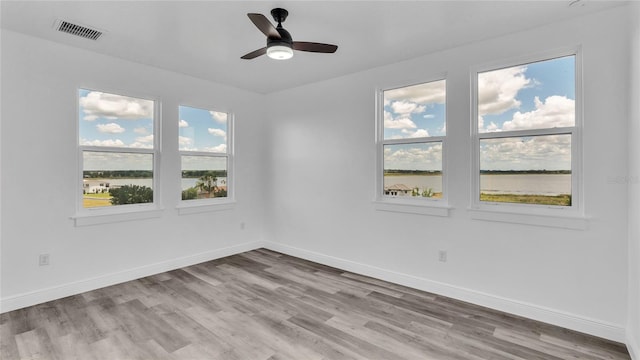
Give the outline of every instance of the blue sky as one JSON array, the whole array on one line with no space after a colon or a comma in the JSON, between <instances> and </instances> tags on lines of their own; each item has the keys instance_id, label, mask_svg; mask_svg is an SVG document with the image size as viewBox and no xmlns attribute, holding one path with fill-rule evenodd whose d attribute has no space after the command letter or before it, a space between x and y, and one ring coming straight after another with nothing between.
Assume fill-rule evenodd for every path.
<instances>
[{"instance_id":1,"label":"blue sky","mask_svg":"<svg viewBox=\"0 0 640 360\"><path fill-rule=\"evenodd\" d=\"M135 148L153 148L154 143L153 132L153 120L154 102L150 100L140 99L105 93L79 89L79 133L81 145L126 147Z\"/></svg>"},{"instance_id":2,"label":"blue sky","mask_svg":"<svg viewBox=\"0 0 640 360\"><path fill-rule=\"evenodd\" d=\"M570 127L575 125L575 56L569 56L529 64L490 71L478 74L478 132L483 133L542 129L560 127ZM565 135L550 136L516 137L481 141L480 152L480 170L571 170L571 136Z\"/></svg>"},{"instance_id":3,"label":"blue sky","mask_svg":"<svg viewBox=\"0 0 640 360\"><path fill-rule=\"evenodd\" d=\"M445 119L446 80L442 80L394 89L384 91L384 139L417 138L446 135Z\"/></svg>"},{"instance_id":4,"label":"blue sky","mask_svg":"<svg viewBox=\"0 0 640 360\"><path fill-rule=\"evenodd\" d=\"M79 145L102 147L131 148L153 149L154 145L154 101L81 89L79 89ZM179 149L183 151L195 151L209 153L227 154L227 113L194 108L185 106L179 106L179 119L174 120L179 130ZM108 153L91 152L84 155L84 170L127 170L131 169L146 170L153 169L153 155L137 155L122 153ZM200 167L204 169L215 168L226 169L226 158L189 157L184 165L191 169Z\"/></svg>"},{"instance_id":5,"label":"blue sky","mask_svg":"<svg viewBox=\"0 0 640 360\"><path fill-rule=\"evenodd\" d=\"M539 62L478 73L478 132L483 133L542 129L558 127L570 127L575 125L575 56L569 56ZM419 139L446 135L445 100L445 80L384 91L384 139ZM571 170L571 136L537 136L528 138L516 137L482 142L480 151L481 170ZM437 147L426 147L417 143L385 147L384 161L386 169L433 170L434 164L441 164L442 156Z\"/></svg>"},{"instance_id":6,"label":"blue sky","mask_svg":"<svg viewBox=\"0 0 640 360\"><path fill-rule=\"evenodd\" d=\"M417 139L446 135L445 111L446 107L446 80L441 80L394 89L385 90L383 94L384 128L384 139ZM384 145L384 169L425 170L442 170L442 148L441 141L429 144L421 143Z\"/></svg>"},{"instance_id":7,"label":"blue sky","mask_svg":"<svg viewBox=\"0 0 640 360\"><path fill-rule=\"evenodd\" d=\"M491 132L536 129L569 126L574 126L575 102L575 60L574 55L560 58L485 72L478 75L478 132Z\"/></svg>"},{"instance_id":8,"label":"blue sky","mask_svg":"<svg viewBox=\"0 0 640 360\"><path fill-rule=\"evenodd\" d=\"M222 153L226 153L227 147L227 114L223 112L219 112L185 106L179 106L179 147L181 151L196 151Z\"/></svg>"}]
</instances>

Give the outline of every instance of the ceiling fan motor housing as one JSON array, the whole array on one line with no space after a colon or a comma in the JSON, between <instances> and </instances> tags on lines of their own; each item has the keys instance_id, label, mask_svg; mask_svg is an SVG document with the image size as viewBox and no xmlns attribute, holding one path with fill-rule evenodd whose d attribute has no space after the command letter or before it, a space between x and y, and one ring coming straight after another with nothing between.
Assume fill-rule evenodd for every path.
<instances>
[{"instance_id":1,"label":"ceiling fan motor housing","mask_svg":"<svg viewBox=\"0 0 640 360\"><path fill-rule=\"evenodd\" d=\"M280 35L280 36L279 40L278 38L268 37L267 40L267 47L273 46L280 45L291 47L293 42L290 33L279 25L276 29Z\"/></svg>"}]
</instances>

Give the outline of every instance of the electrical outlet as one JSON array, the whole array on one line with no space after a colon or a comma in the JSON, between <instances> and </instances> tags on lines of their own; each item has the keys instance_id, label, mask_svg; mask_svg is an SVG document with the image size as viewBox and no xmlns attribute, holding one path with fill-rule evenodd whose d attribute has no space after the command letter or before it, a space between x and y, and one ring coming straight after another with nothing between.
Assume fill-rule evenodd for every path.
<instances>
[{"instance_id":1,"label":"electrical outlet","mask_svg":"<svg viewBox=\"0 0 640 360\"><path fill-rule=\"evenodd\" d=\"M445 250L440 250L438 254L440 263L441 262L446 262L447 260L447 251Z\"/></svg>"},{"instance_id":2,"label":"electrical outlet","mask_svg":"<svg viewBox=\"0 0 640 360\"><path fill-rule=\"evenodd\" d=\"M39 257L39 266L45 266L49 265L50 261L50 255L48 254L40 254Z\"/></svg>"}]
</instances>

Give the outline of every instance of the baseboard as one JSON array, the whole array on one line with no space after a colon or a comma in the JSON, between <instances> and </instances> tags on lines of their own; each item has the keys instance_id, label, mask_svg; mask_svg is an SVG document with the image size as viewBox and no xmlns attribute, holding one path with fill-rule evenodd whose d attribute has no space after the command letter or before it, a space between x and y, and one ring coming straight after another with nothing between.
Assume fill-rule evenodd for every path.
<instances>
[{"instance_id":1,"label":"baseboard","mask_svg":"<svg viewBox=\"0 0 640 360\"><path fill-rule=\"evenodd\" d=\"M265 248L319 263L398 284L464 301L497 310L577 331L618 342L625 343L625 329L620 326L541 306L501 297L464 288L392 271L373 266L302 249L274 242L265 242Z\"/></svg>"},{"instance_id":2,"label":"baseboard","mask_svg":"<svg viewBox=\"0 0 640 360\"><path fill-rule=\"evenodd\" d=\"M264 247L264 243L260 241L255 241L223 248L147 265L101 276L82 280L53 287L7 297L0 299L0 313L6 312L69 296L136 279L216 259Z\"/></svg>"}]
</instances>

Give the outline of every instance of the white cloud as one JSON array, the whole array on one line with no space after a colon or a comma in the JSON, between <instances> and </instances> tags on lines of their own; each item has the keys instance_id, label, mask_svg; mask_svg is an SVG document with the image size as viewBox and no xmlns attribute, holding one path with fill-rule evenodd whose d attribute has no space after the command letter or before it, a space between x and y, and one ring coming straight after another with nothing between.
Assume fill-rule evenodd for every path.
<instances>
[{"instance_id":1,"label":"white cloud","mask_svg":"<svg viewBox=\"0 0 640 360\"><path fill-rule=\"evenodd\" d=\"M225 153L227 149L227 145L225 144L220 144L220 145L213 147L208 147L203 150L204 151L210 152Z\"/></svg>"},{"instance_id":2,"label":"white cloud","mask_svg":"<svg viewBox=\"0 0 640 360\"><path fill-rule=\"evenodd\" d=\"M99 118L116 119L122 119L135 120L152 118L153 114L153 101L93 91L82 97L79 101L85 114L84 120L93 121Z\"/></svg>"},{"instance_id":3,"label":"white cloud","mask_svg":"<svg viewBox=\"0 0 640 360\"><path fill-rule=\"evenodd\" d=\"M136 141L130 145L129 146L129 147L134 148L144 148L146 149L153 148L154 135L153 134L145 136L135 138Z\"/></svg>"},{"instance_id":4,"label":"white cloud","mask_svg":"<svg viewBox=\"0 0 640 360\"><path fill-rule=\"evenodd\" d=\"M123 128L119 125L115 123L109 123L107 124L97 124L96 127L97 128L99 132L104 133L112 134L116 134L125 132L125 129Z\"/></svg>"},{"instance_id":5,"label":"white cloud","mask_svg":"<svg viewBox=\"0 0 640 360\"><path fill-rule=\"evenodd\" d=\"M149 143L153 142L154 138L153 134L145 136L135 138L137 142L148 143Z\"/></svg>"},{"instance_id":6,"label":"white cloud","mask_svg":"<svg viewBox=\"0 0 640 360\"><path fill-rule=\"evenodd\" d=\"M225 139L226 141L227 136L226 132L224 130L212 128L208 128L208 131L210 135L221 137Z\"/></svg>"},{"instance_id":7,"label":"white cloud","mask_svg":"<svg viewBox=\"0 0 640 360\"><path fill-rule=\"evenodd\" d=\"M418 126L409 118L405 117L398 119L394 119L390 112L384 111L384 127L388 129L414 129Z\"/></svg>"},{"instance_id":8,"label":"white cloud","mask_svg":"<svg viewBox=\"0 0 640 360\"><path fill-rule=\"evenodd\" d=\"M87 146L102 146L121 147L125 147L125 145L122 141L118 139L98 140L93 140L81 139L80 141L80 145Z\"/></svg>"},{"instance_id":9,"label":"white cloud","mask_svg":"<svg viewBox=\"0 0 640 360\"><path fill-rule=\"evenodd\" d=\"M219 123L226 123L227 121L227 113L214 111L210 111L210 113L213 119Z\"/></svg>"},{"instance_id":10,"label":"white cloud","mask_svg":"<svg viewBox=\"0 0 640 360\"><path fill-rule=\"evenodd\" d=\"M435 117L435 115L431 114L425 114L423 117L423 118L428 119L436 118Z\"/></svg>"},{"instance_id":11,"label":"white cloud","mask_svg":"<svg viewBox=\"0 0 640 360\"><path fill-rule=\"evenodd\" d=\"M415 132L409 136L412 138L423 137L428 137L430 136L427 130L423 129L419 129Z\"/></svg>"},{"instance_id":12,"label":"white cloud","mask_svg":"<svg viewBox=\"0 0 640 360\"><path fill-rule=\"evenodd\" d=\"M407 136L405 137L414 138L425 137L429 137L430 135L426 129L418 129L414 131L406 129L402 129L401 132Z\"/></svg>"},{"instance_id":13,"label":"white cloud","mask_svg":"<svg viewBox=\"0 0 640 360\"><path fill-rule=\"evenodd\" d=\"M489 132L499 132L503 130L499 128L498 125L493 122L489 122L491 123L486 127L486 131Z\"/></svg>"},{"instance_id":14,"label":"white cloud","mask_svg":"<svg viewBox=\"0 0 640 360\"><path fill-rule=\"evenodd\" d=\"M442 104L445 102L446 94L446 83L443 79L442 81L437 81L389 90L384 91L385 106L388 105L386 101L393 100L403 100L420 104L430 104L435 103Z\"/></svg>"},{"instance_id":15,"label":"white cloud","mask_svg":"<svg viewBox=\"0 0 640 360\"><path fill-rule=\"evenodd\" d=\"M567 127L574 126L575 122L575 101L566 97L554 95L546 98L543 103L537 96L534 100L536 109L530 112L521 113L517 111L513 116L512 120L504 122L502 129L506 131L513 130L535 129L561 127Z\"/></svg>"},{"instance_id":16,"label":"white cloud","mask_svg":"<svg viewBox=\"0 0 640 360\"><path fill-rule=\"evenodd\" d=\"M391 147L386 147L384 153L384 158L385 168L392 169L405 169L428 170L442 170L442 148L441 144L431 145L432 146L401 147L394 151Z\"/></svg>"},{"instance_id":17,"label":"white cloud","mask_svg":"<svg viewBox=\"0 0 640 360\"><path fill-rule=\"evenodd\" d=\"M517 108L521 105L520 101L516 99L518 92L532 83L532 80L525 77L526 66L519 66L486 72L478 74L478 116L489 114L500 114L511 109Z\"/></svg>"},{"instance_id":18,"label":"white cloud","mask_svg":"<svg viewBox=\"0 0 640 360\"><path fill-rule=\"evenodd\" d=\"M184 128L189 126L188 122L182 119L180 119L179 122L179 128Z\"/></svg>"},{"instance_id":19,"label":"white cloud","mask_svg":"<svg viewBox=\"0 0 640 360\"><path fill-rule=\"evenodd\" d=\"M180 149L182 150L186 150L182 147L184 146L187 146L193 144L193 139L188 137L180 136L179 137L179 141Z\"/></svg>"},{"instance_id":20,"label":"white cloud","mask_svg":"<svg viewBox=\"0 0 640 360\"><path fill-rule=\"evenodd\" d=\"M567 170L571 169L571 139L570 135L554 135L552 136L538 136L522 138L518 137L514 138L506 138L486 140L481 140L481 168L489 170L530 170L535 169L540 170L544 169L549 170Z\"/></svg>"},{"instance_id":21,"label":"white cloud","mask_svg":"<svg viewBox=\"0 0 640 360\"><path fill-rule=\"evenodd\" d=\"M147 129L142 127L138 127L138 128L133 129L134 133L141 135L146 135L150 132Z\"/></svg>"},{"instance_id":22,"label":"white cloud","mask_svg":"<svg viewBox=\"0 0 640 360\"><path fill-rule=\"evenodd\" d=\"M423 113L427 108L423 105L418 105L417 103L405 101L393 101L391 104L392 111L396 114L401 115L408 115L412 113Z\"/></svg>"}]
</instances>

